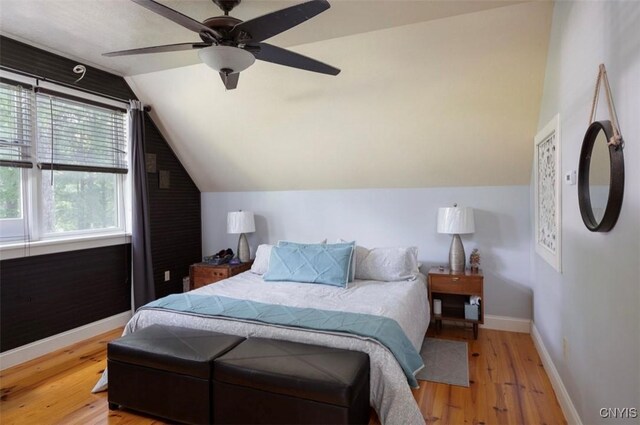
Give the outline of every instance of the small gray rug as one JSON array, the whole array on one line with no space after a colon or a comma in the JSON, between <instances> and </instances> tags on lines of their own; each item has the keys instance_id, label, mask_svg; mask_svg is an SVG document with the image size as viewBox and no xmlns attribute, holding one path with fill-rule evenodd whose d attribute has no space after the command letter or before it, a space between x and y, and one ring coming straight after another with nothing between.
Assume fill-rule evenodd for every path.
<instances>
[{"instance_id":1,"label":"small gray rug","mask_svg":"<svg viewBox=\"0 0 640 425\"><path fill-rule=\"evenodd\" d=\"M426 337L424 341L420 353L425 365L423 369L417 373L416 378L420 380L424 380L466 387L469 387L469 375L467 343L462 341L453 341Z\"/></svg>"}]
</instances>

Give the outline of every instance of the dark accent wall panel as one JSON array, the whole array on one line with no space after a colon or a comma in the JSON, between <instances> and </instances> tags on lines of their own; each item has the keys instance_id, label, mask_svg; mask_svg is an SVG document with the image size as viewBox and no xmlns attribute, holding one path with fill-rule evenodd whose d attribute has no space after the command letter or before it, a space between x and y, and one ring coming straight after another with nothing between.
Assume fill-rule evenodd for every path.
<instances>
[{"instance_id":1,"label":"dark accent wall panel","mask_svg":"<svg viewBox=\"0 0 640 425\"><path fill-rule=\"evenodd\" d=\"M149 116L145 113L145 152L156 155L156 172L147 173L149 190L151 233L152 257L157 298L162 297L171 293L182 292L182 278L188 276L190 265L201 260L201 224L200 191L190 177ZM169 172L169 188L160 189L160 174L164 170ZM164 282L164 271L170 271L171 281Z\"/></svg>"},{"instance_id":2,"label":"dark accent wall panel","mask_svg":"<svg viewBox=\"0 0 640 425\"><path fill-rule=\"evenodd\" d=\"M130 244L117 246L0 261L0 300L1 338L0 351L4 351L126 311L130 308ZM157 170L169 171L169 189L159 189L158 172L148 173L152 254L157 298L182 290L182 277L187 276L189 265L201 259L201 245L200 192L148 115L146 121L146 151L157 155ZM0 66L41 77L51 81L71 85L78 76L71 71L78 62L0 35ZM137 98L122 77L88 66L86 76L75 86L81 89L125 100ZM171 280L164 282L165 270L171 271Z\"/></svg>"},{"instance_id":3,"label":"dark accent wall panel","mask_svg":"<svg viewBox=\"0 0 640 425\"><path fill-rule=\"evenodd\" d=\"M58 82L85 90L113 97L124 100L135 99L135 95L122 77L101 70L81 63L37 48L4 36L0 36L0 66L41 77L54 82ZM73 83L80 75L73 73L73 68L80 63L86 67L86 75L77 83Z\"/></svg>"},{"instance_id":4,"label":"dark accent wall panel","mask_svg":"<svg viewBox=\"0 0 640 425\"><path fill-rule=\"evenodd\" d=\"M0 351L5 351L129 310L131 305L130 262L131 244L125 244L106 247L6 260L2 261L0 265Z\"/></svg>"}]
</instances>

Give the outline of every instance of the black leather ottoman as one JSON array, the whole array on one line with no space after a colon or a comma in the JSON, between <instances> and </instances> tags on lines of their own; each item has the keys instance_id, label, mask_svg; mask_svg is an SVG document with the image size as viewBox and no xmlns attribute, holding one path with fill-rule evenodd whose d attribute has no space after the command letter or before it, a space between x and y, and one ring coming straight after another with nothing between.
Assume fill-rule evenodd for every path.
<instances>
[{"instance_id":1,"label":"black leather ottoman","mask_svg":"<svg viewBox=\"0 0 640 425\"><path fill-rule=\"evenodd\" d=\"M283 341L258 338L249 338L229 352L215 360L214 375L214 423L219 424L368 424L370 415L369 392L369 356L365 353Z\"/></svg>"},{"instance_id":2,"label":"black leather ottoman","mask_svg":"<svg viewBox=\"0 0 640 425\"><path fill-rule=\"evenodd\" d=\"M213 360L239 344L245 338L206 331L175 327L153 325L108 343L108 400L110 409L115 409L121 406L176 421L195 424L207 424L212 422L212 376Z\"/></svg>"}]
</instances>

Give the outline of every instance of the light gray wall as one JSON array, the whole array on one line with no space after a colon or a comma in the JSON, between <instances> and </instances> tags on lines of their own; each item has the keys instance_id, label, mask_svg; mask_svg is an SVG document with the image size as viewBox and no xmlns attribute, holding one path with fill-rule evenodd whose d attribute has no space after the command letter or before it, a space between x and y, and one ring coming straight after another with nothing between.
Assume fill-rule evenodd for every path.
<instances>
[{"instance_id":1,"label":"light gray wall","mask_svg":"<svg viewBox=\"0 0 640 425\"><path fill-rule=\"evenodd\" d=\"M226 212L241 209L255 212L257 232L247 236L253 252L259 243L274 243L281 239L314 242L327 238L331 242L339 238L354 240L364 246L418 246L424 272L430 265L447 264L451 236L436 233L437 208L457 204L475 208L476 233L462 236L467 256L475 246L480 250L482 267L485 273L486 314L524 318L532 318L532 291L530 287L530 249L529 186L502 186L492 187L405 189L381 189L259 192L211 192L202 194L203 244L203 255L208 255L228 246L236 250L238 236L226 234Z\"/></svg>"},{"instance_id":2,"label":"light gray wall","mask_svg":"<svg viewBox=\"0 0 640 425\"><path fill-rule=\"evenodd\" d=\"M640 407L640 115L640 2L556 2L554 12L543 99L539 122L540 129L558 112L561 120L562 173L577 169L582 139L585 133L599 63L606 64L623 135L626 141L624 152L626 177L624 200L617 226L608 233L591 233L582 223L577 200L577 186L562 185L562 241L563 274L558 273L536 255L532 255L534 290L534 321L584 424L612 422L600 418L598 409L609 407ZM606 117L606 103L600 102L598 119ZM567 342L567 351L563 350L563 337ZM637 418L628 423L639 423Z\"/></svg>"}]
</instances>

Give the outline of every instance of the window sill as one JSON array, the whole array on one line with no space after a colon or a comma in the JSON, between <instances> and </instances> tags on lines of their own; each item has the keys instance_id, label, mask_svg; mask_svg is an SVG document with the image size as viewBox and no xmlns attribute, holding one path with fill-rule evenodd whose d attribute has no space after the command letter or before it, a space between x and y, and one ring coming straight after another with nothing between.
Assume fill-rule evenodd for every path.
<instances>
[{"instance_id":1,"label":"window sill","mask_svg":"<svg viewBox=\"0 0 640 425\"><path fill-rule=\"evenodd\" d=\"M123 244L131 242L131 235L120 232L107 234L79 236L42 240L29 242L23 241L12 242L0 245L0 260L19 258L50 254L71 251L103 247Z\"/></svg>"}]
</instances>

